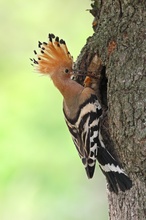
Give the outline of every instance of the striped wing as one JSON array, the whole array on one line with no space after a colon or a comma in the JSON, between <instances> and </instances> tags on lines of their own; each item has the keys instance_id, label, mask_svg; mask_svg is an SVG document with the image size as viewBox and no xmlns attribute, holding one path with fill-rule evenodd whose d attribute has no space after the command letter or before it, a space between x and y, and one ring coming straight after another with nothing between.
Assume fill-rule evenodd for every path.
<instances>
[{"instance_id":1,"label":"striped wing","mask_svg":"<svg viewBox=\"0 0 146 220\"><path fill-rule=\"evenodd\" d=\"M106 177L110 186L110 190L118 194L118 186L123 191L131 188L133 183L118 163L108 151L105 147L100 132L99 123L99 119L102 113L101 107L95 95L91 95L91 97L79 106L79 109L77 115L74 119L69 119L64 112L66 122L70 132L72 136L73 141L78 151L80 157L85 167L88 178L92 178L95 169L96 159L98 160L100 168Z\"/></svg>"},{"instance_id":2,"label":"striped wing","mask_svg":"<svg viewBox=\"0 0 146 220\"><path fill-rule=\"evenodd\" d=\"M96 162L98 143L99 119L102 113L101 107L95 95L90 95L92 96L81 105L80 105L76 118L72 119L69 119L64 112L65 118L66 123L72 136L73 141L78 151L80 158L81 158L86 170L88 178L92 178L94 171Z\"/></svg>"}]
</instances>

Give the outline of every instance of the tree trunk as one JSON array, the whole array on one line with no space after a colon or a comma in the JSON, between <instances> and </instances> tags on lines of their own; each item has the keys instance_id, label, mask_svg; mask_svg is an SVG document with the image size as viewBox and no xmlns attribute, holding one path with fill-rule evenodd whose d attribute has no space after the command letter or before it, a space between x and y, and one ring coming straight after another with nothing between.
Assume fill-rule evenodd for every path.
<instances>
[{"instance_id":1,"label":"tree trunk","mask_svg":"<svg viewBox=\"0 0 146 220\"><path fill-rule=\"evenodd\" d=\"M96 75L96 84L95 88L99 99L104 110L102 121L102 132L106 146L113 152L114 149L115 154L125 170L132 180L133 184L132 188L124 193L120 191L117 195L109 190L108 196L109 208L109 218L112 220L146 220L146 1L144 0L114 0L94 0L92 3L92 8L90 11L94 17L93 28L95 32L92 37L89 37L86 44L76 62L76 68L77 68L84 72L89 71ZM77 81L82 82L84 78L80 77Z\"/></svg>"}]
</instances>

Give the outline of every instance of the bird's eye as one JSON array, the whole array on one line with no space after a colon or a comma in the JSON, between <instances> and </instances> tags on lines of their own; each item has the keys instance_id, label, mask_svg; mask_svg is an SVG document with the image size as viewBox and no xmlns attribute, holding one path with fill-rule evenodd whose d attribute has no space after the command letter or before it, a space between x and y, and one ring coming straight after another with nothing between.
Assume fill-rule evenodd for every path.
<instances>
[{"instance_id":1,"label":"bird's eye","mask_svg":"<svg viewBox=\"0 0 146 220\"><path fill-rule=\"evenodd\" d=\"M65 69L65 73L69 73L69 69Z\"/></svg>"}]
</instances>

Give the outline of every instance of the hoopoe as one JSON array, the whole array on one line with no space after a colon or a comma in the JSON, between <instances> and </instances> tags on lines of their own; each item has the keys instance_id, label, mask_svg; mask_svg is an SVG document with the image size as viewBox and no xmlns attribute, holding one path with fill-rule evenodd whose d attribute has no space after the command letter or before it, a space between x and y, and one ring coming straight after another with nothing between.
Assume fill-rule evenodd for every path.
<instances>
[{"instance_id":1,"label":"hoopoe","mask_svg":"<svg viewBox=\"0 0 146 220\"><path fill-rule=\"evenodd\" d=\"M38 47L40 48L40 52L38 53L34 49L34 54L36 55L37 59L31 59L36 70L39 72L50 76L54 84L63 96L63 110L65 118L66 123L71 134L72 138L86 171L88 178L92 178L95 170L96 160L98 160L101 169L107 178L109 184L112 191L118 194L118 188L123 191L130 189L132 186L132 182L127 175L114 158L108 151L105 146L101 135L100 128L100 116L102 115L102 111L101 106L98 100L94 90L90 86L90 78L86 78L85 86L80 85L75 81L70 78L74 74L73 67L73 60L67 48L65 41L56 37L52 34L49 34L49 43L43 42L42 44L39 40Z\"/></svg>"}]
</instances>

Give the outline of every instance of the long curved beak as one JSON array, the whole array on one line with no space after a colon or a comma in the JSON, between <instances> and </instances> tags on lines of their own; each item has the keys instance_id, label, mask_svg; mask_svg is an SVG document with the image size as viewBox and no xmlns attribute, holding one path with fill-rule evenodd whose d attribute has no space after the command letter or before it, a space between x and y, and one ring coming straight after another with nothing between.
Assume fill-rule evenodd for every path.
<instances>
[{"instance_id":1,"label":"long curved beak","mask_svg":"<svg viewBox=\"0 0 146 220\"><path fill-rule=\"evenodd\" d=\"M88 76L92 78L96 78L95 79L97 78L95 74L94 76L94 73L91 71L83 71L75 69L74 68L71 75L72 77L77 76L84 76L84 77Z\"/></svg>"}]
</instances>

